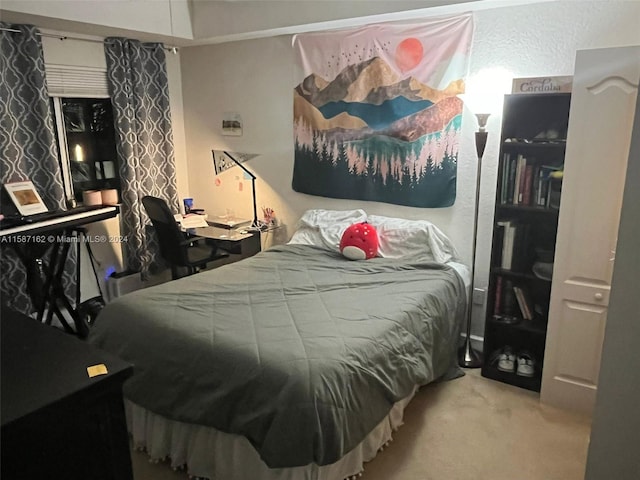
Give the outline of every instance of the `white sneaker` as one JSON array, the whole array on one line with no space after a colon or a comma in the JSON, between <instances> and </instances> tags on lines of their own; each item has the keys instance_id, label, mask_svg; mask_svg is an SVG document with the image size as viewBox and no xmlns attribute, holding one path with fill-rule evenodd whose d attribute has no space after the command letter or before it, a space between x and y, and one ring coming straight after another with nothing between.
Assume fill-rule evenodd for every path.
<instances>
[{"instance_id":1,"label":"white sneaker","mask_svg":"<svg viewBox=\"0 0 640 480\"><path fill-rule=\"evenodd\" d=\"M516 374L521 376L528 377L533 377L535 374L535 359L529 354L525 352L519 352L517 359L517 367Z\"/></svg>"},{"instance_id":2,"label":"white sneaker","mask_svg":"<svg viewBox=\"0 0 640 480\"><path fill-rule=\"evenodd\" d=\"M510 347L505 347L502 353L498 357L498 362L497 366L498 370L505 372L514 372L515 368L516 357L513 353Z\"/></svg>"}]
</instances>

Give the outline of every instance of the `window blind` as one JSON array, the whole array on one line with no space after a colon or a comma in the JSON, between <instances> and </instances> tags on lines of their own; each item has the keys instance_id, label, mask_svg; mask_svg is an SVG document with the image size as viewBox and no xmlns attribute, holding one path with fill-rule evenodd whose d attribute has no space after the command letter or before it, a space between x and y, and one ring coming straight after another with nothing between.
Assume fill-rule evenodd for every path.
<instances>
[{"instance_id":1,"label":"window blind","mask_svg":"<svg viewBox=\"0 0 640 480\"><path fill-rule=\"evenodd\" d=\"M49 96L80 97L104 98L109 97L106 69L94 67L48 64L45 64L45 70Z\"/></svg>"}]
</instances>

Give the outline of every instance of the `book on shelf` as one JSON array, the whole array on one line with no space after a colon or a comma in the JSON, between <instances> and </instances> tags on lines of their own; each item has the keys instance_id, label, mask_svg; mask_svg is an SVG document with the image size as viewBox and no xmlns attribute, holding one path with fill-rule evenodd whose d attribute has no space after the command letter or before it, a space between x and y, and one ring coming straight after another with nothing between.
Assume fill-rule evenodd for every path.
<instances>
[{"instance_id":1,"label":"book on shelf","mask_svg":"<svg viewBox=\"0 0 640 480\"><path fill-rule=\"evenodd\" d=\"M517 272L524 272L529 268L531 259L531 251L530 247L531 239L531 225L527 223L519 223L512 221L501 221L496 223L496 230L494 240L494 246L495 250L492 254L500 268Z\"/></svg>"},{"instance_id":2,"label":"book on shelf","mask_svg":"<svg viewBox=\"0 0 640 480\"><path fill-rule=\"evenodd\" d=\"M505 153L503 159L499 200L501 204L505 204L551 208L556 208L559 203L556 193L560 184L557 180L553 180L550 176L552 172L562 170L563 166L545 165L538 165L534 158L528 158L521 154L514 156L509 153Z\"/></svg>"},{"instance_id":3,"label":"book on shelf","mask_svg":"<svg viewBox=\"0 0 640 480\"><path fill-rule=\"evenodd\" d=\"M522 288L517 286L513 286L514 293L521 313L522 317L527 320L533 320L533 309L527 294L525 294L525 290Z\"/></svg>"},{"instance_id":4,"label":"book on shelf","mask_svg":"<svg viewBox=\"0 0 640 480\"><path fill-rule=\"evenodd\" d=\"M514 197L514 187L515 183L516 173L518 159L517 157L509 158L508 175L505 177L507 182L507 194L506 203L512 204Z\"/></svg>"},{"instance_id":5,"label":"book on shelf","mask_svg":"<svg viewBox=\"0 0 640 480\"><path fill-rule=\"evenodd\" d=\"M531 225L527 223L522 223L515 226L511 257L511 270L518 272L524 272L529 269L531 256L530 240L531 234Z\"/></svg>"},{"instance_id":6,"label":"book on shelf","mask_svg":"<svg viewBox=\"0 0 640 480\"><path fill-rule=\"evenodd\" d=\"M502 284L503 280L501 276L498 276L496 279L495 293L494 302L494 315L500 315L501 312Z\"/></svg>"},{"instance_id":7,"label":"book on shelf","mask_svg":"<svg viewBox=\"0 0 640 480\"><path fill-rule=\"evenodd\" d=\"M498 227L503 229L501 236L502 238L502 248L500 260L500 266L504 269L511 269L513 254L513 247L516 230L516 225L510 221L506 221L502 222L498 222Z\"/></svg>"},{"instance_id":8,"label":"book on shelf","mask_svg":"<svg viewBox=\"0 0 640 480\"><path fill-rule=\"evenodd\" d=\"M534 206L538 206L538 194L539 186L538 179L539 175L540 167L539 165L534 165L532 169L531 180L531 186L530 205Z\"/></svg>"},{"instance_id":9,"label":"book on shelf","mask_svg":"<svg viewBox=\"0 0 640 480\"><path fill-rule=\"evenodd\" d=\"M527 319L526 310L524 303L524 299L522 295L522 290L517 287L514 286L513 288L522 318Z\"/></svg>"},{"instance_id":10,"label":"book on shelf","mask_svg":"<svg viewBox=\"0 0 640 480\"><path fill-rule=\"evenodd\" d=\"M538 187L539 191L537 201L537 205L546 208L550 207L551 193L551 185L553 181L551 177L550 178L551 173L562 170L562 166L541 165L539 169L538 179L537 180L539 184Z\"/></svg>"},{"instance_id":11,"label":"book on shelf","mask_svg":"<svg viewBox=\"0 0 640 480\"><path fill-rule=\"evenodd\" d=\"M522 155L518 155L517 160L515 167L514 186L513 185L514 191L512 202L515 206L516 205L520 204L522 200L523 184L524 177L523 170L526 166L526 158Z\"/></svg>"},{"instance_id":12,"label":"book on shelf","mask_svg":"<svg viewBox=\"0 0 640 480\"><path fill-rule=\"evenodd\" d=\"M527 311L528 319L533 320L534 318L535 313L535 309L534 304L528 289L524 288L522 290L525 304Z\"/></svg>"},{"instance_id":13,"label":"book on shelf","mask_svg":"<svg viewBox=\"0 0 640 480\"><path fill-rule=\"evenodd\" d=\"M497 222L494 226L494 231L492 245L491 256L493 265L501 265L503 247L504 227L503 222Z\"/></svg>"},{"instance_id":14,"label":"book on shelf","mask_svg":"<svg viewBox=\"0 0 640 480\"><path fill-rule=\"evenodd\" d=\"M524 185L523 187L522 204L528 206L531 204L531 195L533 179L533 165L527 164L524 170L524 179L523 181Z\"/></svg>"},{"instance_id":15,"label":"book on shelf","mask_svg":"<svg viewBox=\"0 0 640 480\"><path fill-rule=\"evenodd\" d=\"M535 199L534 204L537 206L544 206L544 199L546 195L546 189L544 177L544 170L540 165L537 169L535 177Z\"/></svg>"},{"instance_id":16,"label":"book on shelf","mask_svg":"<svg viewBox=\"0 0 640 480\"><path fill-rule=\"evenodd\" d=\"M511 160L510 153L505 153L503 157L502 169L501 176L500 201L503 204L507 203L508 195L509 174L510 164Z\"/></svg>"},{"instance_id":17,"label":"book on shelf","mask_svg":"<svg viewBox=\"0 0 640 480\"><path fill-rule=\"evenodd\" d=\"M517 225L509 221L509 225L506 229L506 240L504 244L505 253L504 260L504 264L503 268L508 269L512 269L513 263L513 258L514 246L515 238L517 230Z\"/></svg>"},{"instance_id":18,"label":"book on shelf","mask_svg":"<svg viewBox=\"0 0 640 480\"><path fill-rule=\"evenodd\" d=\"M561 188L562 184L561 180L550 178L548 182L548 187L546 203L546 207L552 209L560 209Z\"/></svg>"},{"instance_id":19,"label":"book on shelf","mask_svg":"<svg viewBox=\"0 0 640 480\"><path fill-rule=\"evenodd\" d=\"M513 316L517 316L518 310L517 300L515 294L513 287L513 282L506 278L503 281L502 289L501 304L501 314Z\"/></svg>"},{"instance_id":20,"label":"book on shelf","mask_svg":"<svg viewBox=\"0 0 640 480\"><path fill-rule=\"evenodd\" d=\"M504 204L523 205L529 205L531 202L531 193L533 189L533 164L522 154L513 157L507 152L503 158L500 195L500 203Z\"/></svg>"}]
</instances>

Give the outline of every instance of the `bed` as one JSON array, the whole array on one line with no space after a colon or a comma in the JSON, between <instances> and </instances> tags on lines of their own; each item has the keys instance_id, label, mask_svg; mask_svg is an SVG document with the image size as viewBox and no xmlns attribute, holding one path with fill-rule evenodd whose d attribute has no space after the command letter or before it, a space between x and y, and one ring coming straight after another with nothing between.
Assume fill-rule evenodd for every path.
<instances>
[{"instance_id":1,"label":"bed","mask_svg":"<svg viewBox=\"0 0 640 480\"><path fill-rule=\"evenodd\" d=\"M108 304L96 321L88 341L134 364L134 376L123 385L128 421L135 446L144 447L153 458L171 457L172 466L186 465L191 475L213 479L314 480L337 480L361 473L364 465L391 437L392 431L402 424L402 411L420 385L460 375L455 354L466 303L465 272L450 241L433 224L370 216L360 210L344 212L314 210L306 212L289 244L274 247L240 262L126 295ZM339 235L348 225L365 219L378 228L381 257L365 261L349 261L338 252Z\"/></svg>"}]
</instances>

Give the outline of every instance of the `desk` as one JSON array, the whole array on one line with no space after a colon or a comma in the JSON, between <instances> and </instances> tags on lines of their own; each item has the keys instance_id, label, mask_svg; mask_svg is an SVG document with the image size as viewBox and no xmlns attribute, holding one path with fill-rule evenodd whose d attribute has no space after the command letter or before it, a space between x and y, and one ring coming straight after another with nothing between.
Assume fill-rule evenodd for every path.
<instances>
[{"instance_id":1,"label":"desk","mask_svg":"<svg viewBox=\"0 0 640 480\"><path fill-rule=\"evenodd\" d=\"M195 231L195 235L215 240L218 246L231 254L230 260L223 263L229 263L255 255L261 251L260 232L254 231L249 231L243 234L238 233L238 231L212 226L202 227L192 229Z\"/></svg>"},{"instance_id":2,"label":"desk","mask_svg":"<svg viewBox=\"0 0 640 480\"><path fill-rule=\"evenodd\" d=\"M34 305L38 310L38 320L42 321L45 311L47 311L46 323L51 323L53 313L57 316L66 331L85 337L88 333L88 327L66 297L62 283L62 278L69 249L72 243L70 239L74 230L84 225L114 217L119 213L118 206L99 206L88 210L81 208L68 210L58 217L8 228L0 229L0 242L14 250L26 269L27 275L27 289ZM75 330L71 329L58 305L62 304L72 317L75 324ZM48 264L44 265L42 259L51 248ZM41 270L45 279L39 278Z\"/></svg>"},{"instance_id":3,"label":"desk","mask_svg":"<svg viewBox=\"0 0 640 480\"><path fill-rule=\"evenodd\" d=\"M128 480L133 479L129 444L122 395L122 383L132 374L132 367L125 362L64 333L60 330L40 323L24 315L3 309L1 317L1 380L2 400L1 407L1 475L3 479ZM107 374L89 378L86 367L102 363L109 369Z\"/></svg>"}]
</instances>

